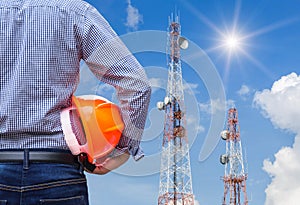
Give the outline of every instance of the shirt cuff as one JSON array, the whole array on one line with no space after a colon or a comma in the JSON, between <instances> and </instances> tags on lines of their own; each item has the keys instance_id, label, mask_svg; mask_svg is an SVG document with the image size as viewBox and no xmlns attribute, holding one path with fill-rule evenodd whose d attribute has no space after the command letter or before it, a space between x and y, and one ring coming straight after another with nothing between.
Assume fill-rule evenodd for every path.
<instances>
[{"instance_id":1,"label":"shirt cuff","mask_svg":"<svg viewBox=\"0 0 300 205\"><path fill-rule=\"evenodd\" d=\"M143 158L144 157L144 153L142 149L139 144L141 142L134 140L131 139L128 144L129 145L123 146L122 146L119 144L118 144L113 152L112 156L115 157L123 154L127 152L128 153L133 156L134 160L137 161Z\"/></svg>"}]
</instances>

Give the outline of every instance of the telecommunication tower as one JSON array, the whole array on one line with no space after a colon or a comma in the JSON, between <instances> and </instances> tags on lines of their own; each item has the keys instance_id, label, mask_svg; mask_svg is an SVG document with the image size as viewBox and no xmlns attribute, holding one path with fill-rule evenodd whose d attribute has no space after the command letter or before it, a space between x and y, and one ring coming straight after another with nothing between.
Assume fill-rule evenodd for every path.
<instances>
[{"instance_id":1,"label":"telecommunication tower","mask_svg":"<svg viewBox=\"0 0 300 205\"><path fill-rule=\"evenodd\" d=\"M223 178L224 186L224 192L223 201L222 205L248 205L248 202L246 190L246 186L247 174L245 174L243 161L241 140L239 123L238 120L238 112L236 108L231 108L228 112L227 129L221 132L221 138L226 141L226 154L220 155L220 161L225 167L225 173ZM229 202L228 204L226 198L229 193Z\"/></svg>"},{"instance_id":2,"label":"telecommunication tower","mask_svg":"<svg viewBox=\"0 0 300 205\"><path fill-rule=\"evenodd\" d=\"M180 35L181 29L178 16L174 18L172 16L169 20L168 41L168 85L164 102L158 102L157 104L158 110L165 110L164 132L162 146L159 194L158 205L194 205L194 197L192 189L192 184L190 162L188 139L186 130L184 98L180 54L180 49L186 49L188 46L188 41Z\"/></svg>"}]
</instances>

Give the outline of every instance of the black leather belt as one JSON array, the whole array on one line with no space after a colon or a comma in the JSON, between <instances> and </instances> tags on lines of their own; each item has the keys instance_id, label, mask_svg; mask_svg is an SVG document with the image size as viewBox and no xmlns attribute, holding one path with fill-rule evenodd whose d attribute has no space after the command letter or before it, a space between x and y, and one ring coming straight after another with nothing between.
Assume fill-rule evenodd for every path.
<instances>
[{"instance_id":1,"label":"black leather belt","mask_svg":"<svg viewBox=\"0 0 300 205\"><path fill-rule=\"evenodd\" d=\"M42 151L34 151L28 150L26 151L0 151L0 162L23 162L24 159L28 158L28 161L32 162L49 163L73 164L78 163L78 158L70 153L66 152L62 152Z\"/></svg>"}]
</instances>

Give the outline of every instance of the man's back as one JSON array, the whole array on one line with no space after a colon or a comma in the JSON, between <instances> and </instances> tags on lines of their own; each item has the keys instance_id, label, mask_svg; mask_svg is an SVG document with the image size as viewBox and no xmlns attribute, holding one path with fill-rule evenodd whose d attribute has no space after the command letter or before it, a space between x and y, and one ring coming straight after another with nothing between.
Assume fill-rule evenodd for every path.
<instances>
[{"instance_id":1,"label":"man's back","mask_svg":"<svg viewBox=\"0 0 300 205\"><path fill-rule=\"evenodd\" d=\"M84 16L85 12L89 5L81 1L44 1L36 0L14 1L8 0L6 1L0 1L0 74L1 78L0 83L0 131L1 143L0 148L26 148L29 143L31 147L42 147L46 146L66 148L61 131L59 113L62 108L70 105L70 97L75 90L79 79L79 64L82 57L81 48ZM56 135L56 137L52 136L46 140L44 139L49 135ZM43 143L49 143L44 146Z\"/></svg>"},{"instance_id":2,"label":"man's back","mask_svg":"<svg viewBox=\"0 0 300 205\"><path fill-rule=\"evenodd\" d=\"M50 148L68 149L63 134L60 121L60 113L63 108L71 106L71 98L79 82L80 61L83 60L98 79L115 87L125 127L117 149L122 154L128 151L137 160L144 156L139 146L144 127L150 98L151 90L147 77L142 67L118 37L108 23L94 7L82 0L31 0L17 1L5 0L0 2L0 125L0 149Z\"/></svg>"},{"instance_id":3,"label":"man's back","mask_svg":"<svg viewBox=\"0 0 300 205\"><path fill-rule=\"evenodd\" d=\"M122 117L125 126L118 144L111 154L104 159L103 163L89 170L96 174L105 174L126 162L130 153L136 161L143 157L143 153L140 147L140 143L145 123L151 91L149 83L142 67L121 41L107 22L97 10L86 2L79 0L0 0L0 172L1 176L0 199L10 204L39 204L43 202L67 204L88 204L87 185L83 169L88 167L87 162L79 163L79 159L70 152L65 141L60 121L60 113L65 108L71 106L72 97L79 82L80 61L84 60L86 64L98 79L115 87Z\"/></svg>"}]
</instances>

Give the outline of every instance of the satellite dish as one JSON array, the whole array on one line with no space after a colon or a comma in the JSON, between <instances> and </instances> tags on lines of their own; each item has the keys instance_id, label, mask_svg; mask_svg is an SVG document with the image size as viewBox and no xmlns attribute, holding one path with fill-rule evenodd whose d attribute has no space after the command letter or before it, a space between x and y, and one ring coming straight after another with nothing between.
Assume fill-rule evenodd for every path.
<instances>
[{"instance_id":1,"label":"satellite dish","mask_svg":"<svg viewBox=\"0 0 300 205\"><path fill-rule=\"evenodd\" d=\"M225 130L221 132L221 137L223 140L227 140L229 137L229 132L226 130Z\"/></svg>"},{"instance_id":2,"label":"satellite dish","mask_svg":"<svg viewBox=\"0 0 300 205\"><path fill-rule=\"evenodd\" d=\"M220 156L220 163L224 165L229 162L229 159L228 155L224 154Z\"/></svg>"},{"instance_id":3,"label":"satellite dish","mask_svg":"<svg viewBox=\"0 0 300 205\"><path fill-rule=\"evenodd\" d=\"M182 49L187 49L188 47L188 40L185 38L181 36L180 36L178 40L179 47Z\"/></svg>"},{"instance_id":4,"label":"satellite dish","mask_svg":"<svg viewBox=\"0 0 300 205\"><path fill-rule=\"evenodd\" d=\"M157 108L160 110L164 110L165 109L165 105L164 102L157 102Z\"/></svg>"},{"instance_id":5,"label":"satellite dish","mask_svg":"<svg viewBox=\"0 0 300 205\"><path fill-rule=\"evenodd\" d=\"M167 104L171 103L171 98L169 97L165 97L164 100L165 105L169 105Z\"/></svg>"}]
</instances>

